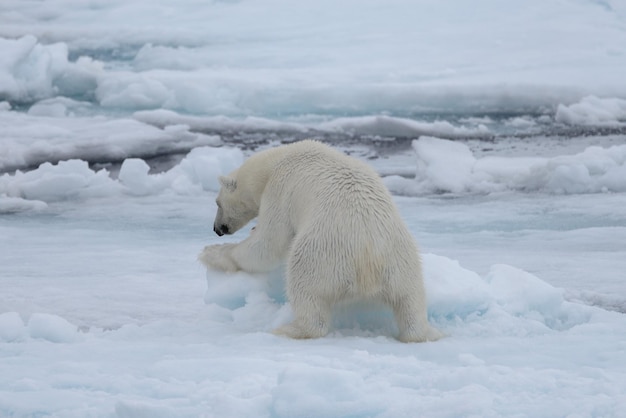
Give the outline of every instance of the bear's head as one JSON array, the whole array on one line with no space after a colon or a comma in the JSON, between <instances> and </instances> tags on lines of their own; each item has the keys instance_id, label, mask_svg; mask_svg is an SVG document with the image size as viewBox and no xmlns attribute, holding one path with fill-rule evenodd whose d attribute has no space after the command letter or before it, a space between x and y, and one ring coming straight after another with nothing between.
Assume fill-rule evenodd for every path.
<instances>
[{"instance_id":1,"label":"bear's head","mask_svg":"<svg viewBox=\"0 0 626 418\"><path fill-rule=\"evenodd\" d=\"M218 208L214 224L214 231L217 235L221 236L225 234L233 234L258 215L259 208L251 194L246 192L243 187L238 187L237 179L232 174L228 176L220 176L219 180L221 188L216 201Z\"/></svg>"}]
</instances>

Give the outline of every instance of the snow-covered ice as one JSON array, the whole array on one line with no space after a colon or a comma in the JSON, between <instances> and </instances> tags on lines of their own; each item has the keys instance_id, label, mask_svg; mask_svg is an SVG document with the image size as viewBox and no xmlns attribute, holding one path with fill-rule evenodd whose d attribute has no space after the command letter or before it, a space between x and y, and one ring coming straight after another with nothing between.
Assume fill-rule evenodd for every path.
<instances>
[{"instance_id":1,"label":"snow-covered ice","mask_svg":"<svg viewBox=\"0 0 626 418\"><path fill-rule=\"evenodd\" d=\"M295 7L281 0L199 2L195 0L162 1L157 4L143 0L102 2L35 1L5 0L0 7L2 50L6 51L0 61L0 96L24 104L60 95L95 101L109 109L150 109L165 108L182 112L237 115L269 115L341 112L408 114L425 110L449 111L499 109L520 110L573 102L588 94L623 97L626 92L623 75L626 35L624 19L626 8L621 1L536 0L502 3L490 0L469 3L452 0L434 1L427 0L308 1Z\"/></svg>"},{"instance_id":2,"label":"snow-covered ice","mask_svg":"<svg viewBox=\"0 0 626 418\"><path fill-rule=\"evenodd\" d=\"M0 417L336 417L459 416L621 417L626 409L626 88L626 3L617 0L439 1L424 0L306 1L295 5L281 0L202 1L190 0L145 1L3 0L0 4ZM422 251L430 320L448 336L434 343L402 344L393 339L397 331L388 308L358 304L337 310L331 335L317 340L295 341L275 336L269 331L291 319L281 270L258 276L208 272L195 260L204 245L243 239L252 226L226 239L211 233L219 175L230 172L255 150L308 137L319 138L369 163L382 174Z\"/></svg>"},{"instance_id":3,"label":"snow-covered ice","mask_svg":"<svg viewBox=\"0 0 626 418\"><path fill-rule=\"evenodd\" d=\"M208 274L206 286L201 269L193 263L193 252L207 237L181 218L167 224L170 240L155 226L168 218L165 214L117 229L99 212L100 223L83 214L64 215L65 221L53 223L46 219L27 218L22 226L3 226L3 237L12 236L13 258L32 258L35 245L42 251L36 266L12 264L6 277L5 306L10 310L0 316L3 356L2 395L3 414L36 415L44 411L65 416L306 416L313 413L334 416L397 416L417 413L438 416L481 415L562 415L617 416L624 405L624 335L626 324L622 314L565 300L563 292L529 273L507 265L494 265L483 276L446 257L428 254L424 257L432 320L450 336L436 344L402 345L391 338L390 316L379 316L374 327L365 315L353 319L361 328L345 327L319 341L291 341L272 336L267 331L290 316L274 286L279 276L255 277ZM66 266L65 251L71 251L75 264ZM208 305L201 303L206 290ZM70 228L65 236L59 229Z\"/></svg>"},{"instance_id":4,"label":"snow-covered ice","mask_svg":"<svg viewBox=\"0 0 626 418\"><path fill-rule=\"evenodd\" d=\"M487 156L477 159L468 145L458 142L431 137L421 137L413 142L417 163L415 179L407 179L398 176L388 177L385 182L391 190L401 194L421 195L427 193L490 193L510 190L539 191L563 194L576 193L626 192L626 145L618 145L607 148L592 146L577 154L552 157L503 157Z\"/></svg>"},{"instance_id":5,"label":"snow-covered ice","mask_svg":"<svg viewBox=\"0 0 626 418\"><path fill-rule=\"evenodd\" d=\"M626 100L618 98L600 98L593 96L589 96L584 98L579 102L566 106L568 105L559 104L555 117L556 121L574 125L618 126L624 126L626 123Z\"/></svg>"},{"instance_id":6,"label":"snow-covered ice","mask_svg":"<svg viewBox=\"0 0 626 418\"><path fill-rule=\"evenodd\" d=\"M618 416L626 404L624 262L622 244L626 238L626 216L614 207L626 205L626 195L611 192L556 195L550 189L521 193L515 189L488 195L465 193L451 199L434 195L397 198L401 211L423 248L430 318L448 337L438 342L406 345L392 339L396 331L391 314L385 307L354 306L336 313L334 332L317 341L289 341L268 332L289 320L291 313L284 297L282 271L260 276L204 272L194 258L203 245L219 241L210 234L217 186L215 177L236 167L244 157L237 148L196 148L166 173L151 173L142 159L126 159L116 179L90 169L84 161L73 160L0 178L0 200L14 202L0 219L2 278L0 340L3 373L0 379L0 413L9 416L59 415L64 416L391 416L421 414L432 416L501 415L564 416ZM452 154L429 137L417 149L437 160L436 153ZM461 144L453 143L467 160L473 155ZM574 157L593 162L597 155L587 152ZM241 239L249 229L231 238ZM618 151L603 149L608 156Z\"/></svg>"}]
</instances>

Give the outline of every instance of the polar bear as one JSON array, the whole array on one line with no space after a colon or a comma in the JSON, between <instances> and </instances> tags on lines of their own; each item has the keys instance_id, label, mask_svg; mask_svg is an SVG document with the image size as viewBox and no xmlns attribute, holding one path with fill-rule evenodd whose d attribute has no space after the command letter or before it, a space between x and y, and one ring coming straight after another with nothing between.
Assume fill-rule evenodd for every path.
<instances>
[{"instance_id":1,"label":"polar bear","mask_svg":"<svg viewBox=\"0 0 626 418\"><path fill-rule=\"evenodd\" d=\"M293 322L276 329L274 333L294 338L314 338L326 335L330 327L333 307L342 302L357 299L383 302L392 308L400 331L399 340L405 342L420 342L437 339L442 335L428 323L421 264L417 246L401 217L388 191L375 171L366 164L317 141L306 140L262 151L248 158L242 166L227 176L220 176L221 189L216 200L218 207L213 229L217 235L232 234L258 216L257 223L249 237L237 244L219 244L205 247L199 258L207 267L229 272L242 270L250 273L271 271L286 259L286 291L294 316Z\"/></svg>"}]
</instances>

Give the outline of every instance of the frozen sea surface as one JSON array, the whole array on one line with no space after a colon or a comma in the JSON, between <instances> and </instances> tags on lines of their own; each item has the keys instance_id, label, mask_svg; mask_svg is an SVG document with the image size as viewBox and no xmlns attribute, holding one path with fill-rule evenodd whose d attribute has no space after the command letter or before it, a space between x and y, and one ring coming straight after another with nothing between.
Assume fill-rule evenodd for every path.
<instances>
[{"instance_id":1,"label":"frozen sea surface","mask_svg":"<svg viewBox=\"0 0 626 418\"><path fill-rule=\"evenodd\" d=\"M518 416L621 417L626 409L626 103L626 7L623 1L551 0L508 1L394 0L287 2L279 0L203 1L133 1L7 0L0 2L0 417L277 417ZM211 233L219 175L230 172L254 151L308 137L318 138L372 165L382 175L422 251L430 320L448 336L436 343L402 344L393 339L397 331L387 308L357 305L336 312L333 332L323 339L294 342L269 333L291 319L281 270L261 276L207 272L195 259L204 245L225 241ZM251 227L227 239L242 240Z\"/></svg>"},{"instance_id":2,"label":"frozen sea surface","mask_svg":"<svg viewBox=\"0 0 626 418\"><path fill-rule=\"evenodd\" d=\"M429 194L395 197L402 214L422 247L431 321L448 335L441 342L403 345L393 338L397 331L390 312L383 307L354 306L336 313L334 332L315 341L293 341L271 335L270 330L290 320L291 313L283 293L283 271L259 276L206 272L194 259L204 245L223 241L211 232L218 173L226 173L241 162L245 154L235 148L196 148L168 172L151 174L144 160L130 158L122 164L117 179L90 169L85 161L75 160L1 177L0 262L2 269L0 328L0 414L8 416L391 416L421 414L431 416L619 416L626 403L625 295L623 242L626 238L625 193L611 190L568 194L548 190ZM415 147L434 159L451 157L446 145L432 140ZM577 163L592 165L595 154L582 152ZM381 170L395 166L393 158L374 160ZM621 156L623 145L606 150L609 159ZM508 164L523 173L528 170L512 156ZM418 190L428 177L410 180ZM560 180L568 184L582 179L574 175ZM241 240L249 228L228 239Z\"/></svg>"},{"instance_id":3,"label":"frozen sea surface","mask_svg":"<svg viewBox=\"0 0 626 418\"><path fill-rule=\"evenodd\" d=\"M622 78L626 52L626 7L620 0L538 0L501 2L485 0L469 3L454 0L432 1L428 0L306 1L296 7L282 0L201 2L193 0L150 2L145 0L80 2L61 0L39 1L7 0L0 5L0 46L5 52L0 63L0 97L26 106L61 95L115 111L166 109L183 113L281 117L311 114L373 114L387 111L398 117L425 112L531 111L574 102L588 95L624 97L626 90ZM61 106L45 110L62 113Z\"/></svg>"}]
</instances>

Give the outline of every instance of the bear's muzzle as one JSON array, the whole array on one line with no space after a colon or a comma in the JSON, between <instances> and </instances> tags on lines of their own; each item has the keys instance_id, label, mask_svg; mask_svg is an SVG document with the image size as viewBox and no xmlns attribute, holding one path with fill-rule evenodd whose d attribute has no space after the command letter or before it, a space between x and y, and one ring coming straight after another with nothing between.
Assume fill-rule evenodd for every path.
<instances>
[{"instance_id":1,"label":"bear's muzzle","mask_svg":"<svg viewBox=\"0 0 626 418\"><path fill-rule=\"evenodd\" d=\"M222 236L225 234L229 234L229 229L227 225L223 224L218 227L217 225L214 225L214 231L218 236Z\"/></svg>"}]
</instances>

